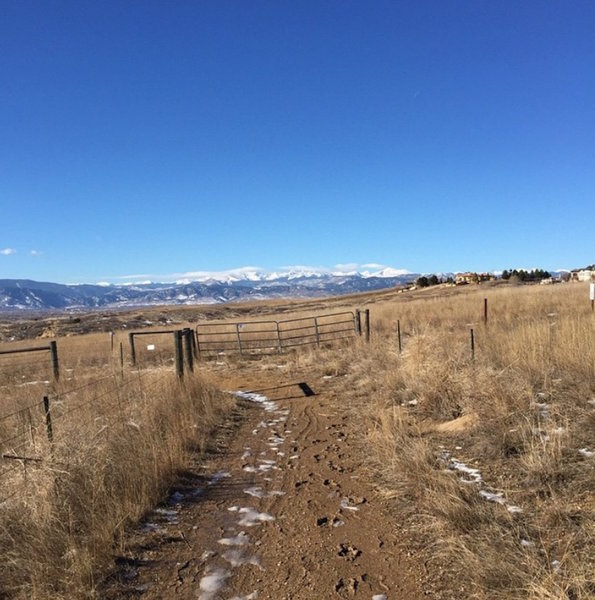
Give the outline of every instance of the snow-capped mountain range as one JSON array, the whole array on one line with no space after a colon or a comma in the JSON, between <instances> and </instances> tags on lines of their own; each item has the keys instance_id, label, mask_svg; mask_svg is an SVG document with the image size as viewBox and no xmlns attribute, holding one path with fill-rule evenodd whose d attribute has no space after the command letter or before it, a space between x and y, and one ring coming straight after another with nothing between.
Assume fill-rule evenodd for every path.
<instances>
[{"instance_id":1,"label":"snow-capped mountain range","mask_svg":"<svg viewBox=\"0 0 595 600\"><path fill-rule=\"evenodd\" d=\"M276 271L268 271L253 267L245 267L217 272L205 272L201 271L186 273L174 280L178 284L201 283L238 283L243 281L252 282L269 282L283 280L287 281L309 279L322 279L330 277L343 277L350 276L364 278L388 278L405 277L411 274L409 271L380 265L363 265L369 267L363 270L347 265L340 265L335 269L330 269L302 266L287 267Z\"/></svg>"},{"instance_id":2,"label":"snow-capped mountain range","mask_svg":"<svg viewBox=\"0 0 595 600\"><path fill-rule=\"evenodd\" d=\"M134 276L134 280L116 284L104 282L93 284L61 284L28 280L0 279L0 311L86 310L96 308L118 308L135 306L197 304L215 303L255 299L328 296L389 288L410 283L417 278L418 274L379 265L372 265L361 270L344 267L329 269L305 267L293 267L271 272L252 267L247 267L221 272L196 272L180 274L170 282L157 283L144 276Z\"/></svg>"}]
</instances>

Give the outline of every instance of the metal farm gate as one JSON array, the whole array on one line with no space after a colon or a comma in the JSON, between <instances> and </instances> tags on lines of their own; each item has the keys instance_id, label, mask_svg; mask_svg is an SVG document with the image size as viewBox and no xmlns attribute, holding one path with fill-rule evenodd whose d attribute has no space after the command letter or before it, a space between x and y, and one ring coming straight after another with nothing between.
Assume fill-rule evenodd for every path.
<instances>
[{"instance_id":1,"label":"metal farm gate","mask_svg":"<svg viewBox=\"0 0 595 600\"><path fill-rule=\"evenodd\" d=\"M268 321L198 324L196 328L197 349L200 357L231 352L265 354L281 353L295 347L312 344L320 345L355 336L358 332L358 325L356 315L350 311L326 315L305 317L282 321Z\"/></svg>"}]
</instances>

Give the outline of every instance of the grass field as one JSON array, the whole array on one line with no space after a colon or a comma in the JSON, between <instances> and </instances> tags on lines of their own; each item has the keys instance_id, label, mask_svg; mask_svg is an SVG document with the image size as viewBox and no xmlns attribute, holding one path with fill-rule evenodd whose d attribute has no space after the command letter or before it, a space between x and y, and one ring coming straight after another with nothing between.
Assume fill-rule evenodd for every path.
<instances>
[{"instance_id":1,"label":"grass field","mask_svg":"<svg viewBox=\"0 0 595 600\"><path fill-rule=\"evenodd\" d=\"M447 564L451 590L464 583L468 597L495 598L591 598L595 596L595 500L593 495L595 436L595 319L590 309L586 286L503 288L489 291L489 322L482 324L484 289L450 297L420 298L407 303L387 302L375 310L376 332L369 355L355 360L353 378L369 397L369 417L374 424L369 442L384 493L390 499L400 519L406 514L414 536L437 564ZM404 331L403 354L399 354L395 338L395 323L398 318ZM475 328L475 360L471 358L469 328Z\"/></svg>"},{"instance_id":2,"label":"grass field","mask_svg":"<svg viewBox=\"0 0 595 600\"><path fill-rule=\"evenodd\" d=\"M274 303L227 309L215 316L234 319L290 318L359 307L371 310L372 338L368 345L361 339L337 349L309 347L286 355L283 360L304 367L316 361L330 374L344 378L346 406L363 407L362 447L368 456L370 477L394 514L395 523L436 575L443 598L584 599L595 597L595 501L593 491L595 453L595 321L584 284L554 286L473 286L425 290L406 294L391 292L300 303ZM2 491L0 521L2 539L0 589L8 598L69 598L86 596L108 567L127 527L162 498L177 470L187 461L189 447L204 447L211 432L233 408L231 399L203 383L215 361L201 365L202 376L188 377L182 387L173 375L171 347L156 336L156 351L144 354L137 370L119 366L119 342L126 350L127 330L116 332L114 351L106 332L59 338L62 374L60 382L52 384L49 364L0 364L0 439L18 438L1 446L3 454L23 454L35 460L4 459L1 464ZM47 439L41 396L48 392L54 403L54 441L52 450ZM181 325L195 323L196 312L188 311L175 317ZM232 370L241 358L231 354L216 359ZM260 357L250 368L265 369L279 359ZM483 323L484 298L488 298L489 320ZM402 331L402 353L398 349L397 320ZM475 353L471 354L469 329L474 329Z\"/></svg>"}]
</instances>

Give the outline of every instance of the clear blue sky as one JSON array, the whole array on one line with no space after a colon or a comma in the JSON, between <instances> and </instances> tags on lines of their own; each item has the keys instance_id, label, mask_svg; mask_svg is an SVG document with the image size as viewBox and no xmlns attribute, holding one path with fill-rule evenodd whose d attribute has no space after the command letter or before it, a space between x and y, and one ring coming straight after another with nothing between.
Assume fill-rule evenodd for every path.
<instances>
[{"instance_id":1,"label":"clear blue sky","mask_svg":"<svg viewBox=\"0 0 595 600\"><path fill-rule=\"evenodd\" d=\"M102 1L2 0L0 8L0 277L88 283L135 274L167 274L255 265L267 269L296 264L321 266L374 262L418 272L501 269L511 267L581 267L595 260L595 1L376 1L322 0Z\"/></svg>"}]
</instances>

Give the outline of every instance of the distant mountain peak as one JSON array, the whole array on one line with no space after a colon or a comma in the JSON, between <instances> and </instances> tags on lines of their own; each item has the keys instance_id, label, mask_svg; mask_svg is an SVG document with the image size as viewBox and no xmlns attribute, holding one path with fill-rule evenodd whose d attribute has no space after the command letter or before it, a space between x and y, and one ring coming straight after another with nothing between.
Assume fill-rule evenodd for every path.
<instances>
[{"instance_id":1,"label":"distant mountain peak","mask_svg":"<svg viewBox=\"0 0 595 600\"><path fill-rule=\"evenodd\" d=\"M85 310L100 308L180 304L204 304L254 299L303 297L316 297L376 290L411 283L418 275L401 270L384 267L378 270L365 272L340 270L335 272L315 268L296 267L282 269L277 272L268 272L253 268L245 268L215 273L189 273L168 283L158 283L145 280L141 282L128 281L120 284L109 284L103 281L96 284L74 284L70 285L26 280L0 280L0 311Z\"/></svg>"}]
</instances>

